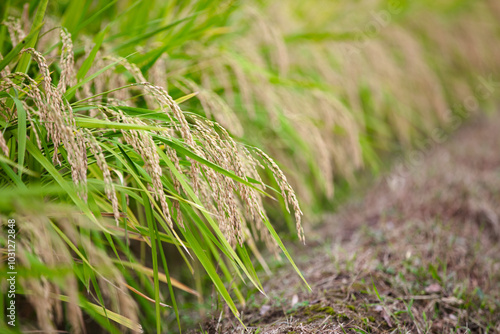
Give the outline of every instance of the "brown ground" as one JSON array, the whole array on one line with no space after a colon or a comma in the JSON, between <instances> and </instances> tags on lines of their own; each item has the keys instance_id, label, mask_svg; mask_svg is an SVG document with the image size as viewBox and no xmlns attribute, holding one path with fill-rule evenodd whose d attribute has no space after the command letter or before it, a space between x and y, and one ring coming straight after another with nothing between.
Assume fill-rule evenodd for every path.
<instances>
[{"instance_id":1,"label":"brown ground","mask_svg":"<svg viewBox=\"0 0 500 334\"><path fill-rule=\"evenodd\" d=\"M293 251L298 263L313 291L307 291L289 265L279 270L263 285L270 298L255 296L243 311L243 320L247 327L247 331L233 318L215 319L206 323L204 331L210 333L481 333L500 333L500 117L496 115L477 120L457 132L449 141L426 152L422 159L416 159L414 154L370 190L362 199L347 205L337 214L327 219L324 225L309 232L309 245Z\"/></svg>"}]
</instances>

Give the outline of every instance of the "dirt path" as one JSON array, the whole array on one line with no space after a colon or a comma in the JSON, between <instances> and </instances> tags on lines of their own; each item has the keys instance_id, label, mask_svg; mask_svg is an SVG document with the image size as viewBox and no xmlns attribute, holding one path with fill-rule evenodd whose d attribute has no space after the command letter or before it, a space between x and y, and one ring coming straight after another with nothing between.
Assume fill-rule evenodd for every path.
<instances>
[{"instance_id":1,"label":"dirt path","mask_svg":"<svg viewBox=\"0 0 500 334\"><path fill-rule=\"evenodd\" d=\"M369 191L363 199L348 205L339 213L327 219L324 225L309 233L309 245L293 251L298 263L313 291L307 291L289 266L278 271L264 285L270 299L258 296L243 311L243 320L248 327L247 331L233 319L214 320L206 324L205 331L211 333L469 333L500 333L500 115L495 115L478 120L461 129L451 139L429 151L425 155L413 154Z\"/></svg>"}]
</instances>

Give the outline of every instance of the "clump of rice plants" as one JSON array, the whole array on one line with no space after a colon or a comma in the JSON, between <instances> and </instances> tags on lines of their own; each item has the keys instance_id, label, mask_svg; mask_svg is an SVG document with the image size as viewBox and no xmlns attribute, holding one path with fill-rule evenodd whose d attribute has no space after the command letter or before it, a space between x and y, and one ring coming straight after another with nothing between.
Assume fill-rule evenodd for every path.
<instances>
[{"instance_id":1,"label":"clump of rice plants","mask_svg":"<svg viewBox=\"0 0 500 334\"><path fill-rule=\"evenodd\" d=\"M453 122L454 106L475 98L473 91L483 77L496 77L500 69L498 39L498 6L495 2L453 1L414 2L408 1L360 1L355 4L343 0L334 4L322 1L307 2L288 0L257 5L248 1L240 9L240 13L231 17L240 34L212 43L208 47L222 55L205 57L199 62L211 62L199 74L202 82L221 94L235 111L241 123L246 125L244 137L272 154L289 171L289 177L309 213L331 207L331 201L322 199L333 198L335 181L347 179L351 183L360 169L379 170L382 164L379 158L382 153L410 147L424 137L429 137L438 128L447 127ZM470 114L479 111L478 104L471 103Z\"/></svg>"},{"instance_id":2,"label":"clump of rice plants","mask_svg":"<svg viewBox=\"0 0 500 334\"><path fill-rule=\"evenodd\" d=\"M18 19L9 17L5 22L10 41L4 40L5 48L0 66L1 134L2 226L12 219L17 222L18 307L33 309L34 316L19 316L17 323L24 330L37 329L48 333L63 328L76 333L85 331L84 314L109 332L166 330L164 317L174 312L179 322L179 309L175 298L176 288L199 297L201 293L170 277L165 244L171 245L192 273L195 263L206 272L216 290L232 312L238 317L237 301L244 303L239 287L240 281L248 282L263 291L249 253L248 242L253 246L259 239L277 254L281 250L292 261L268 219L263 204L263 197L282 196L295 212L299 237L303 239L300 208L295 194L282 171L268 155L256 148L236 142L222 126L198 114L184 111L180 105L197 92L172 97L165 88L148 82L138 67L126 59L110 56L95 67L98 44L76 61L81 63L76 69L74 42L67 28L55 26L40 34L47 0L39 4L29 35L25 35ZM261 181L259 169L267 169L275 176L279 189L271 188ZM119 87L108 87L111 80L123 84ZM48 49L34 48L37 41Z\"/></svg>"}]
</instances>

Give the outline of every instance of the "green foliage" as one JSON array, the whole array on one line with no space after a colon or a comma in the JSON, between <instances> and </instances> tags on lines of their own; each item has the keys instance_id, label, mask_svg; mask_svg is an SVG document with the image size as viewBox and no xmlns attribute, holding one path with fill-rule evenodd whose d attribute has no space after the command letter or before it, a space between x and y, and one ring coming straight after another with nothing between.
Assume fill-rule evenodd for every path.
<instances>
[{"instance_id":1,"label":"green foliage","mask_svg":"<svg viewBox=\"0 0 500 334\"><path fill-rule=\"evenodd\" d=\"M248 281L257 291L264 292L253 259L267 267L256 245L281 253L301 275L279 237L275 223L284 219L291 231L295 226L301 239L301 212L292 185L311 220L332 205L334 184L351 183L362 166L374 171L381 169L380 155L411 144L450 120L446 109L476 84L471 79L477 71L486 76L500 67L490 40L496 29L473 24L478 17L495 23L489 2L473 6L472 1L400 2L398 7L386 1L355 4L355 15L349 4L317 0L312 4L291 0L270 4L258 1L32 1L23 9L24 2L14 0L1 3L0 16L5 24L0 29L0 127L1 131L0 220L15 218L18 223L18 271L23 280L18 292L35 310L37 318L22 319L26 329L78 329L88 318L108 332L142 329L159 333L179 328L185 304L203 303L207 280L236 317L244 300L241 288ZM473 35L477 38L474 47L479 56L467 50L457 56ZM455 29L469 32L450 42ZM23 18L18 27L10 17ZM295 211L295 220L288 215L289 206ZM439 47L440 57L429 55ZM271 161L260 149L277 159Z\"/></svg>"}]
</instances>

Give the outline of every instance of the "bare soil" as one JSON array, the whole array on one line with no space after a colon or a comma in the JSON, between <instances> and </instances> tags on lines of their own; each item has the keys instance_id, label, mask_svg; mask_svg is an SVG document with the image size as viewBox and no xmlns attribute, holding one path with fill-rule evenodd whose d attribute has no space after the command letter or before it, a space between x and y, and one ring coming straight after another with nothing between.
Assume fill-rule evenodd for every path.
<instances>
[{"instance_id":1,"label":"bare soil","mask_svg":"<svg viewBox=\"0 0 500 334\"><path fill-rule=\"evenodd\" d=\"M413 152L374 186L361 198L346 205L336 214L325 218L324 224L307 232L308 246L291 246L298 265L313 290L308 290L290 266L279 268L263 285L269 297L254 295L241 312L246 329L230 315L219 317L219 313L204 324L203 332L212 333L496 333L500 331L500 115L489 115L471 122L456 133L444 143L421 152Z\"/></svg>"}]
</instances>

